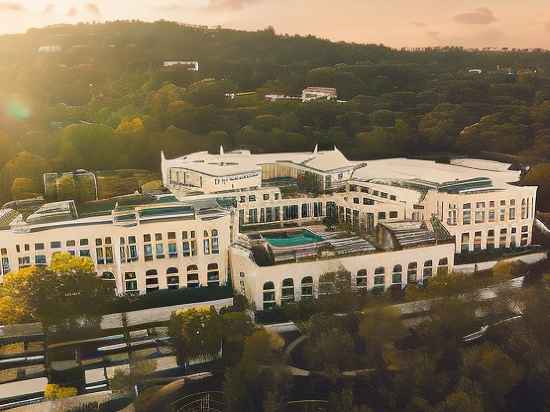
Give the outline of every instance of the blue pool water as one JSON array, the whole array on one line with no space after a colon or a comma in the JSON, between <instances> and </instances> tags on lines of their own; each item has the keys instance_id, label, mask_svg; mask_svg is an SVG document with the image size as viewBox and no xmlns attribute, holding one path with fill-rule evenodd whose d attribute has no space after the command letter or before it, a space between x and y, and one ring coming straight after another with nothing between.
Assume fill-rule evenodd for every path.
<instances>
[{"instance_id":1,"label":"blue pool water","mask_svg":"<svg viewBox=\"0 0 550 412\"><path fill-rule=\"evenodd\" d=\"M282 232L262 234L263 238L272 246L277 247L284 247L295 246L314 243L321 241L322 239L321 237L307 230L301 230L297 231L287 232Z\"/></svg>"}]
</instances>

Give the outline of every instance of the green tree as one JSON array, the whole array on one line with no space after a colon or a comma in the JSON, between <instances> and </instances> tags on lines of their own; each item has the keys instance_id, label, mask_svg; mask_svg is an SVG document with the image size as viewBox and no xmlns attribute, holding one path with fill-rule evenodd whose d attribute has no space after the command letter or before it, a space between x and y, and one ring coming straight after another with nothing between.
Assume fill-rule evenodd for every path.
<instances>
[{"instance_id":1,"label":"green tree","mask_svg":"<svg viewBox=\"0 0 550 412\"><path fill-rule=\"evenodd\" d=\"M282 350L285 342L278 336L263 329L255 332L246 338L243 354L239 363L226 371L224 383L224 392L226 407L229 412L254 412L267 409L278 410L286 403L286 399L290 377L284 364Z\"/></svg>"},{"instance_id":2,"label":"green tree","mask_svg":"<svg viewBox=\"0 0 550 412\"><path fill-rule=\"evenodd\" d=\"M228 312L223 314L221 319L222 325L223 353L222 352L225 365L234 365L240 360L243 352L246 338L252 334L255 328L253 323L248 314L244 312Z\"/></svg>"},{"instance_id":3,"label":"green tree","mask_svg":"<svg viewBox=\"0 0 550 412\"><path fill-rule=\"evenodd\" d=\"M448 395L444 402L438 405L435 411L438 412L460 412L464 411L479 412L484 412L485 410L482 400L475 394L471 393L467 393L462 391L458 391L452 393Z\"/></svg>"},{"instance_id":4,"label":"green tree","mask_svg":"<svg viewBox=\"0 0 550 412\"><path fill-rule=\"evenodd\" d=\"M418 126L419 132L431 148L438 150L447 150L452 147L457 136L462 129L473 121L463 106L446 103L442 103L437 106L429 113L423 116Z\"/></svg>"},{"instance_id":5,"label":"green tree","mask_svg":"<svg viewBox=\"0 0 550 412\"><path fill-rule=\"evenodd\" d=\"M531 185L534 186L538 186L537 197L537 209L544 211L550 211L550 163L541 163L532 167L522 181L522 184L527 186Z\"/></svg>"},{"instance_id":6,"label":"green tree","mask_svg":"<svg viewBox=\"0 0 550 412\"><path fill-rule=\"evenodd\" d=\"M110 381L110 385L113 391L119 393L131 394L135 393L135 386L144 382L150 374L152 374L156 369L157 365L154 359L137 358L130 361L133 363L130 366L132 373L129 372L129 369L117 368L114 371L113 377Z\"/></svg>"},{"instance_id":7,"label":"green tree","mask_svg":"<svg viewBox=\"0 0 550 412\"><path fill-rule=\"evenodd\" d=\"M29 152L19 152L16 157L7 162L0 171L0 192L4 194L4 195L10 193L13 183L16 178L29 178L32 182L32 189L31 193L42 193L42 174L48 170L50 166L46 160Z\"/></svg>"},{"instance_id":8,"label":"green tree","mask_svg":"<svg viewBox=\"0 0 550 412\"><path fill-rule=\"evenodd\" d=\"M75 180L72 174L66 174L57 179L57 200L73 200L78 201L78 192Z\"/></svg>"},{"instance_id":9,"label":"green tree","mask_svg":"<svg viewBox=\"0 0 550 412\"><path fill-rule=\"evenodd\" d=\"M176 354L178 359L178 363L187 366L190 360L197 358L209 359L216 356L221 349L222 337L222 326L219 316L214 309L191 309L179 311L172 314L169 325L169 333L176 343Z\"/></svg>"},{"instance_id":10,"label":"green tree","mask_svg":"<svg viewBox=\"0 0 550 412\"><path fill-rule=\"evenodd\" d=\"M485 395L492 406L491 409L504 407L507 394L519 383L523 375L523 369L511 358L496 346L489 344L485 344L467 350L464 355L464 372L466 376L474 382L474 385L478 386Z\"/></svg>"},{"instance_id":11,"label":"green tree","mask_svg":"<svg viewBox=\"0 0 550 412\"><path fill-rule=\"evenodd\" d=\"M384 357L384 350L387 345L391 345L396 341L406 335L406 330L401 321L399 312L389 308L381 308L366 312L359 326L359 334L365 341L367 356L372 366L376 368L386 368L386 361Z\"/></svg>"},{"instance_id":12,"label":"green tree","mask_svg":"<svg viewBox=\"0 0 550 412\"><path fill-rule=\"evenodd\" d=\"M23 177L19 177L14 179L12 184L11 191L12 199L17 200L32 198L38 196L39 194L33 191L35 190L36 186L32 179Z\"/></svg>"},{"instance_id":13,"label":"green tree","mask_svg":"<svg viewBox=\"0 0 550 412\"><path fill-rule=\"evenodd\" d=\"M112 301L114 297L108 284L99 278L94 271L93 262L88 258L75 257L67 253L57 253L52 256L51 266L28 268L6 275L4 282L0 288L0 322L5 324L26 321L41 321L46 328L54 325L65 330L69 330L80 327L97 326L101 316Z\"/></svg>"}]
</instances>

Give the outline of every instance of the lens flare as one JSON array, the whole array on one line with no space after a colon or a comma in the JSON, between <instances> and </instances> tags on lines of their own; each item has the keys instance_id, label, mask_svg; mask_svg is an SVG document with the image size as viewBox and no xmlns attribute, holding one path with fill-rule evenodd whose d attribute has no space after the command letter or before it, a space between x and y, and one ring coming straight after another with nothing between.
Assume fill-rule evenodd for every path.
<instances>
[{"instance_id":1,"label":"lens flare","mask_svg":"<svg viewBox=\"0 0 550 412\"><path fill-rule=\"evenodd\" d=\"M5 106L5 114L10 118L21 121L26 119L30 117L31 113L30 108L23 103L19 101L15 100L9 100Z\"/></svg>"}]
</instances>

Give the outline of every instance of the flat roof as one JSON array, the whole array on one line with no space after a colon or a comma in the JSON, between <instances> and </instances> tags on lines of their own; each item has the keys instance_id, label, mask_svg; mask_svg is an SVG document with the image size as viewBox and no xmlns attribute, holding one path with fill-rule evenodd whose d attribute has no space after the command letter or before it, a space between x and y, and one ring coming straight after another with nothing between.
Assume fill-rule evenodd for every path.
<instances>
[{"instance_id":1,"label":"flat roof","mask_svg":"<svg viewBox=\"0 0 550 412\"><path fill-rule=\"evenodd\" d=\"M499 184L517 182L520 177L520 172L506 169L504 170L485 169L482 174L479 169L471 167L467 163L464 165L439 163L430 160L426 160L402 158L389 158L369 161L362 167L355 171L353 177L367 179L390 179L403 180L422 179L440 184L451 181L472 179L482 176L486 177Z\"/></svg>"},{"instance_id":2,"label":"flat roof","mask_svg":"<svg viewBox=\"0 0 550 412\"><path fill-rule=\"evenodd\" d=\"M250 173L261 172L261 166L267 164L273 164L286 162L321 171L328 171L353 167L360 163L349 161L336 147L333 150L325 151L279 153L252 154L249 150L241 150L224 153L222 148L219 154L213 154L206 152L198 152L172 159L164 160L167 167L186 169L212 176L220 177Z\"/></svg>"}]
</instances>

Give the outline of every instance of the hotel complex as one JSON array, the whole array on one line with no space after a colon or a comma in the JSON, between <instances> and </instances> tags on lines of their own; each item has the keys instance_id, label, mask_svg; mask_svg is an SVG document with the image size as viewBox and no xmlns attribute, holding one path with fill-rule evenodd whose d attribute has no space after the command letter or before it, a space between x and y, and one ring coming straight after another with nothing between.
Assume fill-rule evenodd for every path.
<instances>
[{"instance_id":1,"label":"hotel complex","mask_svg":"<svg viewBox=\"0 0 550 412\"><path fill-rule=\"evenodd\" d=\"M204 287L232 283L237 292L246 295L259 311L331 291L326 273L350 273L353 288L379 291L424 282L432 276L453 270L456 256L487 249L513 249L531 246L537 188L516 185L521 175L507 164L477 159L452 159L448 165L432 161L400 158L350 162L338 149L300 153L254 154L245 150L224 153L221 147L218 154L200 152L169 160L161 153L162 180L168 192L155 194L136 194L78 204L72 201L49 203L28 201L10 202L0 209L0 245L1 275L32 265L47 265L55 252L63 251L93 259L99 276L115 282L117 293L139 294L167 288Z\"/></svg>"}]
</instances>

